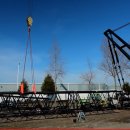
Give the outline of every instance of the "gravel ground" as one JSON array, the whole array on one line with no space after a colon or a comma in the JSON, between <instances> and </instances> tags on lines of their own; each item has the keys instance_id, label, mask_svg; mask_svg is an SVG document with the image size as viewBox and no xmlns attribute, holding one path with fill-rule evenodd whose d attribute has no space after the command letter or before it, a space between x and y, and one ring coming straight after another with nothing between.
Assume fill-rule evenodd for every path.
<instances>
[{"instance_id":1,"label":"gravel ground","mask_svg":"<svg viewBox=\"0 0 130 130\"><path fill-rule=\"evenodd\" d=\"M72 117L62 118L61 117L52 119L46 119L42 117L41 119L30 120L26 120L20 121L20 120L13 122L15 121L12 121L4 123L1 122L3 120L1 119L0 128L61 128L76 127L93 128L130 128L130 110L116 110L106 113L97 113L99 114L87 113L86 115L86 119L79 122L74 123L73 120L77 118L76 117Z\"/></svg>"}]
</instances>

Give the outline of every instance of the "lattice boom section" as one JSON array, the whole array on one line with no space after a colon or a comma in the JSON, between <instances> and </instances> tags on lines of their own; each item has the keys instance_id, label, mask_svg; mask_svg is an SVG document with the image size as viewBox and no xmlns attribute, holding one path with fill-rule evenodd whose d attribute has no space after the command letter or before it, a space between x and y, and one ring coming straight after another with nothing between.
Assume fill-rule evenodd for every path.
<instances>
[{"instance_id":1,"label":"lattice boom section","mask_svg":"<svg viewBox=\"0 0 130 130\"><path fill-rule=\"evenodd\" d=\"M37 116L50 117L58 117L63 116L61 117L76 116L78 111L82 111L86 113L87 112L98 112L115 109L119 106L122 106L122 100L120 100L119 95L123 95L121 91L65 91L60 91L62 92L48 93L44 93L38 92L35 94L30 92L23 95L20 94L16 92L1 92L0 95L0 118L12 119L21 118L26 118L31 117L33 118Z\"/></svg>"}]
</instances>

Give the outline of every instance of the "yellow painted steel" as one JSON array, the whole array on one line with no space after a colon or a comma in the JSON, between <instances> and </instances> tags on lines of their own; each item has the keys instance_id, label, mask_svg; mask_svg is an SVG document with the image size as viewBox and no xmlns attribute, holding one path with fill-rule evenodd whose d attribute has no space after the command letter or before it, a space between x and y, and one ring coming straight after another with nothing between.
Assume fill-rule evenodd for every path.
<instances>
[{"instance_id":1,"label":"yellow painted steel","mask_svg":"<svg viewBox=\"0 0 130 130\"><path fill-rule=\"evenodd\" d=\"M28 26L32 26L33 19L31 19L33 18L29 16L27 19L27 24Z\"/></svg>"}]
</instances>

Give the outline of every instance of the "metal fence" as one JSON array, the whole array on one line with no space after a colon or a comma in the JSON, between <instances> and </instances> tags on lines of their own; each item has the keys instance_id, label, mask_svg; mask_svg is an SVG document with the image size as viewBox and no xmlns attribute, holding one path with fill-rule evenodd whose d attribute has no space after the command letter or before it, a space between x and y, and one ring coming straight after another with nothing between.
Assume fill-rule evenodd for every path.
<instances>
[{"instance_id":1,"label":"metal fence","mask_svg":"<svg viewBox=\"0 0 130 130\"><path fill-rule=\"evenodd\" d=\"M105 84L94 84L88 85L90 84L85 84L69 83L65 83L61 84L57 84L57 91L86 91L99 90L103 91L110 90L115 90L115 87L111 85L112 86L109 86ZM18 90L18 86L20 86L15 83L0 83L0 92L5 92L16 91ZM41 83L37 83L36 85L36 89L37 91L41 91L41 87L42 85ZM31 92L31 84L29 84L29 89ZM117 90L121 90L120 89L117 85L116 89L117 87Z\"/></svg>"}]
</instances>

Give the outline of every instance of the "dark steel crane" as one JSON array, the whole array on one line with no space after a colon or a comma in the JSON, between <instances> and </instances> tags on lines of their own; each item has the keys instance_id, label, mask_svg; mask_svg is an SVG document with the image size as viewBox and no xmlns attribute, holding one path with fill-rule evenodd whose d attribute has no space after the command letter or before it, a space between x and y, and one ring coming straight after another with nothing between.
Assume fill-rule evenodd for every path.
<instances>
[{"instance_id":1,"label":"dark steel crane","mask_svg":"<svg viewBox=\"0 0 130 130\"><path fill-rule=\"evenodd\" d=\"M129 61L130 59L130 54L128 54L128 50L130 50L130 45L114 32L125 27L130 24L130 22L113 30L109 29L104 32L105 37L106 36L108 43L108 44L110 51L112 59L112 63L116 73L116 75L118 79L120 86L121 87L122 87L121 80L122 80L123 85L124 83L124 79L121 68L120 63L119 57L117 52L117 48Z\"/></svg>"}]
</instances>

